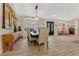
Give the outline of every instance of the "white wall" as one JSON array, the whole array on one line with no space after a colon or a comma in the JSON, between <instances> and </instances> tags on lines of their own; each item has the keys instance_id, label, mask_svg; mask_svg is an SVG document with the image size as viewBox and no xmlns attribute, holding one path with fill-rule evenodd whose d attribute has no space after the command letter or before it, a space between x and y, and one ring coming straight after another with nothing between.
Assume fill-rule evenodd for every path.
<instances>
[{"instance_id":1,"label":"white wall","mask_svg":"<svg viewBox=\"0 0 79 59\"><path fill-rule=\"evenodd\" d=\"M79 35L79 20L76 20L76 27L77 25L76 30L76 34Z\"/></svg>"},{"instance_id":2,"label":"white wall","mask_svg":"<svg viewBox=\"0 0 79 59\"><path fill-rule=\"evenodd\" d=\"M74 22L76 26L75 28L77 29L75 29L76 31L75 30L76 35L79 35L79 17L72 20L74 20L73 24Z\"/></svg>"},{"instance_id":3,"label":"white wall","mask_svg":"<svg viewBox=\"0 0 79 59\"><path fill-rule=\"evenodd\" d=\"M76 26L75 27L75 35L78 35L78 31L79 32L77 27L79 27L77 25L79 24L77 22L79 21L73 20L62 20L50 19L46 19L34 20L34 18L24 18L18 17L17 20L17 26L21 26L23 30L28 27L33 28L37 30L38 27L46 27L47 25L47 21L55 22L54 23L54 35L58 35L58 31L61 29L58 28L60 23L66 24L65 25L65 31L68 32L68 28L72 25Z\"/></svg>"},{"instance_id":4,"label":"white wall","mask_svg":"<svg viewBox=\"0 0 79 59\"><path fill-rule=\"evenodd\" d=\"M0 29L2 26L2 4L0 2Z\"/></svg>"},{"instance_id":5,"label":"white wall","mask_svg":"<svg viewBox=\"0 0 79 59\"><path fill-rule=\"evenodd\" d=\"M10 29L2 29L2 3L0 3L0 53L1 55L3 50L2 49L2 34L9 33L11 32Z\"/></svg>"},{"instance_id":6,"label":"white wall","mask_svg":"<svg viewBox=\"0 0 79 59\"><path fill-rule=\"evenodd\" d=\"M77 21L75 20L62 20L50 19L45 20L48 21L54 22L54 35L58 35L58 31L62 30L60 29L59 28L59 24L61 24L61 23L65 24L65 31L68 32L68 28L72 25L76 26L75 27L75 31L76 29L75 34L76 36L78 32L77 27Z\"/></svg>"},{"instance_id":7,"label":"white wall","mask_svg":"<svg viewBox=\"0 0 79 59\"><path fill-rule=\"evenodd\" d=\"M2 16L3 18L2 11L3 13L2 8L2 3L0 3L0 53L1 55L3 50L2 47L2 34L8 33L12 33L12 32L11 28L7 29L2 29Z\"/></svg>"},{"instance_id":8,"label":"white wall","mask_svg":"<svg viewBox=\"0 0 79 59\"><path fill-rule=\"evenodd\" d=\"M40 19L36 20L33 18L25 18L26 22L26 28L29 28L27 27L32 28L34 28L32 29L38 30L39 27L46 27L46 20L44 19Z\"/></svg>"},{"instance_id":9,"label":"white wall","mask_svg":"<svg viewBox=\"0 0 79 59\"><path fill-rule=\"evenodd\" d=\"M39 20L38 21L38 27L47 27L47 24L45 23L47 23L46 20L47 19L41 19Z\"/></svg>"},{"instance_id":10,"label":"white wall","mask_svg":"<svg viewBox=\"0 0 79 59\"><path fill-rule=\"evenodd\" d=\"M1 30L2 24L2 4L0 2L0 55L2 52L2 28Z\"/></svg>"},{"instance_id":11,"label":"white wall","mask_svg":"<svg viewBox=\"0 0 79 59\"><path fill-rule=\"evenodd\" d=\"M21 26L23 32L25 29L25 23L26 23L24 19L25 18L19 17L17 17L16 23L17 29L19 25L20 26Z\"/></svg>"},{"instance_id":12,"label":"white wall","mask_svg":"<svg viewBox=\"0 0 79 59\"><path fill-rule=\"evenodd\" d=\"M77 29L76 29L77 28L76 21L73 21L73 20L69 21L68 20L66 21L66 20L55 20L55 19L40 19L40 20L37 20L36 21L33 18L25 18L24 20L26 20L26 25L24 23L25 23L24 21L23 24L24 24L23 26L27 28L27 27L33 28L35 29L39 27L46 27L47 26L47 21L51 21L51 22L54 22L54 35L58 35L58 32L60 29L58 28L60 23L62 23L65 24L65 31L68 31L68 29L71 25L74 25L75 26L75 29L76 31L75 31L75 34L77 34ZM19 21L19 22L22 22L23 20L21 19L22 21ZM22 24L22 23L21 23ZM25 25L25 26L24 25Z\"/></svg>"}]
</instances>

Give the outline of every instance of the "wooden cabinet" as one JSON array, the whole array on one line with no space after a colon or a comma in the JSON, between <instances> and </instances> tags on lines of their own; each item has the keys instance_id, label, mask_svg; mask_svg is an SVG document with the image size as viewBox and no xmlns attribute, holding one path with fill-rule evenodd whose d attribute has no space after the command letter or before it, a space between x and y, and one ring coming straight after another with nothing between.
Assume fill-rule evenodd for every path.
<instances>
[{"instance_id":1,"label":"wooden cabinet","mask_svg":"<svg viewBox=\"0 0 79 59\"><path fill-rule=\"evenodd\" d=\"M13 35L11 34L6 34L2 35L2 40L3 48L3 52L7 51L5 50L10 50L10 52L13 48Z\"/></svg>"},{"instance_id":2,"label":"wooden cabinet","mask_svg":"<svg viewBox=\"0 0 79 59\"><path fill-rule=\"evenodd\" d=\"M75 29L73 28L69 28L69 34L75 34Z\"/></svg>"}]
</instances>

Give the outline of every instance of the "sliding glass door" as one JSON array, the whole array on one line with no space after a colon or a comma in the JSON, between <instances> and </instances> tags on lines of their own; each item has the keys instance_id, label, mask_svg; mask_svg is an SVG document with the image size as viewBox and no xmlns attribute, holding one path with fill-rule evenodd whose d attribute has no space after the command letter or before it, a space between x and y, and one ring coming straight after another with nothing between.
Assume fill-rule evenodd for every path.
<instances>
[{"instance_id":1,"label":"sliding glass door","mask_svg":"<svg viewBox=\"0 0 79 59\"><path fill-rule=\"evenodd\" d=\"M47 21L47 26L49 30L49 35L54 35L54 22Z\"/></svg>"}]
</instances>

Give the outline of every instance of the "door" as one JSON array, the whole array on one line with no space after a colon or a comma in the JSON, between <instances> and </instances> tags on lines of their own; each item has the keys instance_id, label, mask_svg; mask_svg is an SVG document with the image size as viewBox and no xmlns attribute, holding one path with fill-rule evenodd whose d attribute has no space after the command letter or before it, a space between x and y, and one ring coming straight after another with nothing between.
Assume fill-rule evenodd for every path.
<instances>
[{"instance_id":1,"label":"door","mask_svg":"<svg viewBox=\"0 0 79 59\"><path fill-rule=\"evenodd\" d=\"M49 35L54 35L54 22L47 21L47 26L49 30Z\"/></svg>"}]
</instances>

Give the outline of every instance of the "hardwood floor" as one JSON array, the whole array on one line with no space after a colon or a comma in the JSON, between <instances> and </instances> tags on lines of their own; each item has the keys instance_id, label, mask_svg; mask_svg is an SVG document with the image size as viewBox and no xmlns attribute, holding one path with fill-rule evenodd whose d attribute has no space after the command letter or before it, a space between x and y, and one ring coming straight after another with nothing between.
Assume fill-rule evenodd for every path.
<instances>
[{"instance_id":1,"label":"hardwood floor","mask_svg":"<svg viewBox=\"0 0 79 59\"><path fill-rule=\"evenodd\" d=\"M13 51L11 52L6 52L3 54L1 55L12 56L78 56L79 54L79 43L75 43L74 41L79 40L79 37L77 36L71 35L63 36L65 35L60 36L62 35L58 36L49 36L49 48L47 51L46 46L47 45L43 45L42 44L41 49L39 53L38 46L39 45L34 45L28 46L27 38L25 38L21 39L14 44Z\"/></svg>"}]
</instances>

